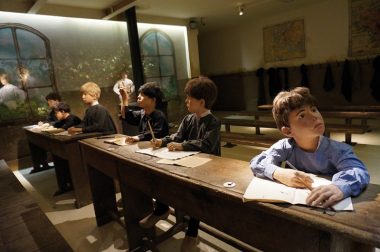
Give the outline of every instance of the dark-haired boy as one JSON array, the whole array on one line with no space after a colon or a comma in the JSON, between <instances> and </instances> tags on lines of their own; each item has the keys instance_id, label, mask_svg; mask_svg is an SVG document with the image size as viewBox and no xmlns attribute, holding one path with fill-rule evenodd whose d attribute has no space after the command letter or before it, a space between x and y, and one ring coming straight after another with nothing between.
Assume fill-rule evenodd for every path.
<instances>
[{"instance_id":1,"label":"dark-haired boy","mask_svg":"<svg viewBox=\"0 0 380 252\"><path fill-rule=\"evenodd\" d=\"M45 150L30 142L29 141L29 145L31 156L33 163L33 168L30 173L34 173L48 169L53 168L55 167L49 165L48 162L48 158L47 153ZM49 123L51 125L55 127L58 122L60 121L56 118L54 109L57 104L61 101L61 97L58 93L52 92L45 96L48 106L50 109L50 111L45 121Z\"/></svg>"},{"instance_id":2,"label":"dark-haired boy","mask_svg":"<svg viewBox=\"0 0 380 252\"><path fill-rule=\"evenodd\" d=\"M191 113L184 117L178 130L175 134L159 139L151 143L156 147L163 147L167 146L170 151L198 151L219 156L221 155L220 136L220 130L221 124L220 120L213 115L210 110L217 97L217 88L213 81L206 77L200 76L187 82L185 89L186 98L185 102L188 110ZM185 238L181 246L181 251L194 251L199 243L198 236L199 221L191 216ZM160 220L167 218L169 213L168 205L158 204L154 212L140 221L140 225L144 228L151 228Z\"/></svg>"},{"instance_id":3,"label":"dark-haired boy","mask_svg":"<svg viewBox=\"0 0 380 252\"><path fill-rule=\"evenodd\" d=\"M128 91L124 88L120 88L120 93L122 97L123 106L125 106L124 112L122 111L120 112L125 114L123 119L129 123L129 124L139 126L139 134L134 136L130 136L125 139L129 142L146 141L153 139L148 126L148 121L150 122L154 135L159 138L163 137L169 134L169 129L167 120L164 113L161 110L155 109L161 105L163 98L163 93L161 89L156 82L148 82L141 86L138 91L138 95L137 100L138 104L141 109L137 111L128 108L129 100Z\"/></svg>"},{"instance_id":4,"label":"dark-haired boy","mask_svg":"<svg viewBox=\"0 0 380 252\"><path fill-rule=\"evenodd\" d=\"M55 110L55 115L59 122L58 121L55 125L56 128L61 128L66 130L71 127L77 125L81 123L81 119L75 115L71 114L70 111L71 111L70 107L67 103L61 102L59 103L58 103L54 110Z\"/></svg>"}]
</instances>

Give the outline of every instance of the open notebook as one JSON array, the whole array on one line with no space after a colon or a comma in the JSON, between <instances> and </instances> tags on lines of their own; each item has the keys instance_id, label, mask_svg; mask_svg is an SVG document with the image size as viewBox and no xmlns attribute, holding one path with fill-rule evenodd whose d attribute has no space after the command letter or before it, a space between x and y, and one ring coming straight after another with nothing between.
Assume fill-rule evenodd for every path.
<instances>
[{"instance_id":1,"label":"open notebook","mask_svg":"<svg viewBox=\"0 0 380 252\"><path fill-rule=\"evenodd\" d=\"M254 177L251 182L247 188L245 193L243 197L243 202L251 201L274 202L287 202L293 204L302 204L306 205L306 199L310 192L310 190L306 189L301 189L297 188L289 187L283 184L264 178ZM332 208L337 211L353 211L353 207L352 202L350 196L337 203ZM314 181L312 185L313 188L317 187L321 185L326 185L331 184L331 181L326 179L315 176L312 177Z\"/></svg>"}]
</instances>

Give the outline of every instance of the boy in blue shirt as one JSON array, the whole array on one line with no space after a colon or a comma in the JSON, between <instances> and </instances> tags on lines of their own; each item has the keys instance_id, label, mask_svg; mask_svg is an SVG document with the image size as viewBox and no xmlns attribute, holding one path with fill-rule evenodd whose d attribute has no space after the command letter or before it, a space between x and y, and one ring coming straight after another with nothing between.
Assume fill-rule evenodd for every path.
<instances>
[{"instance_id":1,"label":"boy in blue shirt","mask_svg":"<svg viewBox=\"0 0 380 252\"><path fill-rule=\"evenodd\" d=\"M206 77L200 76L187 82L185 89L186 97L186 105L189 112L192 113L184 117L176 133L161 139L157 139L152 144L156 147L163 147L167 146L170 151L199 151L206 153L221 156L220 137L220 130L221 124L219 120L212 114L210 110L217 97L217 88L213 81ZM197 250L199 221L191 216L185 238L181 246L181 251L192 251ZM140 226L144 228L151 228L160 220L168 218L169 212L168 206L158 202L154 212L140 221Z\"/></svg>"},{"instance_id":2,"label":"boy in blue shirt","mask_svg":"<svg viewBox=\"0 0 380 252\"><path fill-rule=\"evenodd\" d=\"M250 163L250 167L255 175L278 181L288 186L302 188L312 185L313 179L305 173L311 173L332 176L332 184L317 187L312 190L307 199L307 205L316 206L328 207L347 197L359 195L364 188L368 185L370 178L365 166L357 157L353 152L352 147L344 143L338 142L323 136L325 129L324 121L320 113L317 108L317 103L315 99L310 93L309 89L304 87L298 87L292 90L280 92L274 99L272 112L278 128L287 138L280 140L268 149L252 159ZM283 161L288 161L295 166L298 170L290 169L285 169L280 167Z\"/></svg>"}]
</instances>

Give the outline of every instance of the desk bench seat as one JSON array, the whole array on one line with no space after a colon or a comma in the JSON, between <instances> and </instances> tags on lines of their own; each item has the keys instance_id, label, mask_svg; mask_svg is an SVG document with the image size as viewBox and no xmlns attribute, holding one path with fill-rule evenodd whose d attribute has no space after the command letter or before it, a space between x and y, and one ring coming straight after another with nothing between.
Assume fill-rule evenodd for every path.
<instances>
[{"instance_id":1,"label":"desk bench seat","mask_svg":"<svg viewBox=\"0 0 380 252\"><path fill-rule=\"evenodd\" d=\"M73 251L67 243L46 216L32 197L24 188L6 164L4 160L0 160L0 202L2 202L0 210L0 251L60 251L64 252Z\"/></svg>"},{"instance_id":2,"label":"desk bench seat","mask_svg":"<svg viewBox=\"0 0 380 252\"><path fill-rule=\"evenodd\" d=\"M254 119L254 116L229 116L221 119L221 123L225 125L226 132L231 132L230 126L233 125L237 126L254 127L256 128L256 135L260 135L260 128L277 128L277 127L274 121L266 121ZM329 137L331 132L345 133L345 142L348 144L352 144L352 134L363 134L370 131L370 127L365 124L355 125L357 124L331 124L327 123L325 126L326 130L325 131L325 135Z\"/></svg>"},{"instance_id":3,"label":"desk bench seat","mask_svg":"<svg viewBox=\"0 0 380 252\"><path fill-rule=\"evenodd\" d=\"M226 144L237 144L253 146L260 147L268 148L278 141L279 139L267 137L262 135L258 135L242 133L226 132L221 132L221 140L223 141L228 143Z\"/></svg>"}]
</instances>

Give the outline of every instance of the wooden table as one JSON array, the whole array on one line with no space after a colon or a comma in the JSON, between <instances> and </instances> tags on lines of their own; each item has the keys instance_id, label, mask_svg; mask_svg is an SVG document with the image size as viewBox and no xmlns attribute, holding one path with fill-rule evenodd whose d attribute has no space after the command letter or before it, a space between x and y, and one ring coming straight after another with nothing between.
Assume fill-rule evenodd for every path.
<instances>
[{"instance_id":1,"label":"wooden table","mask_svg":"<svg viewBox=\"0 0 380 252\"><path fill-rule=\"evenodd\" d=\"M275 204L254 202L242 203L242 196L253 176L247 162L202 154L197 155L211 157L212 161L192 169L178 166L157 164L157 158L135 153L136 145L126 146L115 148L95 138L80 140L82 152L89 171L91 187L95 189L93 195L96 217L98 225L104 224L113 219L107 214L116 211L113 179L119 179L123 198L123 203L126 208L125 215L126 230L129 244L131 250L141 246L141 238L147 233L138 226L138 220L150 213L152 209L151 198L155 198L189 214L199 219L203 222L257 248L268 251L370 251L375 246L380 247L380 185L370 185L361 196L353 199L355 212L340 212L332 216L308 207L285 204ZM232 188L223 188L223 182L232 181L237 184Z\"/></svg>"},{"instance_id":2,"label":"wooden table","mask_svg":"<svg viewBox=\"0 0 380 252\"><path fill-rule=\"evenodd\" d=\"M78 140L102 135L103 134L98 132L92 133L85 133L69 136L63 136L45 133L27 128L25 128L26 135L28 140L35 145L51 153L56 167L68 167L70 172L74 189L75 199L76 197L75 206L79 208L91 203L92 199L88 180L88 176L82 161Z\"/></svg>"},{"instance_id":3,"label":"wooden table","mask_svg":"<svg viewBox=\"0 0 380 252\"><path fill-rule=\"evenodd\" d=\"M0 211L0 251L52 251L67 252L73 251L61 235L39 207L37 203L32 197L24 188L11 171L6 164L4 160L0 160L0 200L1 204Z\"/></svg>"}]
</instances>

